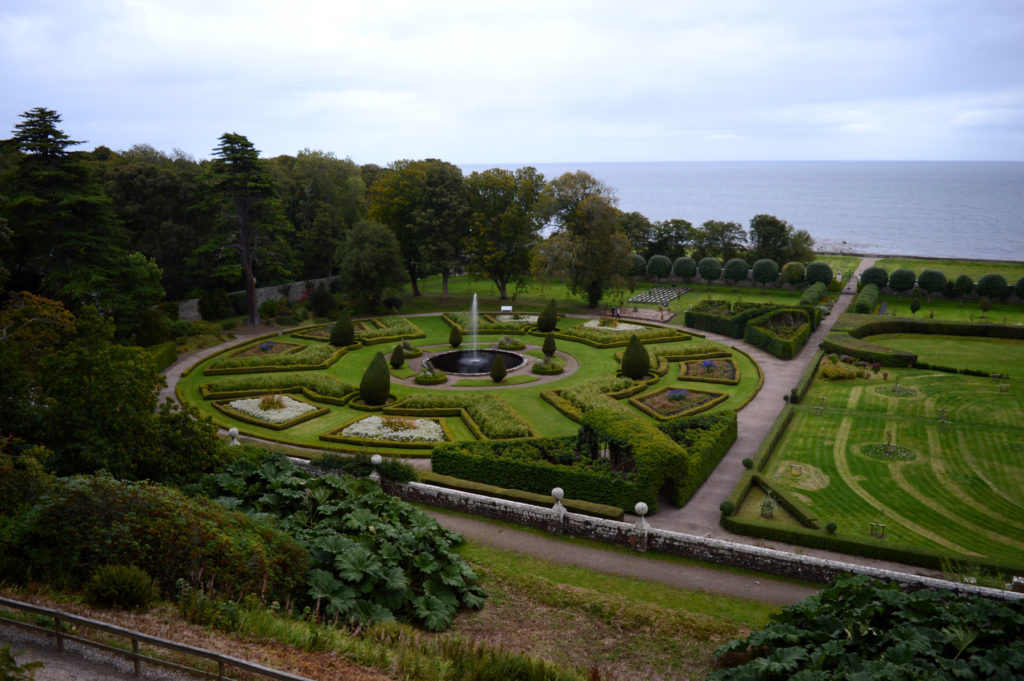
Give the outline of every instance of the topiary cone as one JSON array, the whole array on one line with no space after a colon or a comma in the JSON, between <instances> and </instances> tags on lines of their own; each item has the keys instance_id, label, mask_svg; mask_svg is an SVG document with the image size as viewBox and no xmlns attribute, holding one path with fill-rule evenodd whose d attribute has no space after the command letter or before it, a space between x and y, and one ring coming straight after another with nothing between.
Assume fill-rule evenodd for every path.
<instances>
[{"instance_id":1,"label":"topiary cone","mask_svg":"<svg viewBox=\"0 0 1024 681\"><path fill-rule=\"evenodd\" d=\"M331 330L330 343L337 347L346 347L354 344L354 340L355 330L348 310L343 310L338 320Z\"/></svg>"},{"instance_id":2,"label":"topiary cone","mask_svg":"<svg viewBox=\"0 0 1024 681\"><path fill-rule=\"evenodd\" d=\"M648 353L636 334L633 334L627 347L623 355L621 369L623 375L634 380L638 380L644 378L650 370L650 359Z\"/></svg>"},{"instance_id":3,"label":"topiary cone","mask_svg":"<svg viewBox=\"0 0 1024 681\"><path fill-rule=\"evenodd\" d=\"M404 350L402 344L400 343L395 345L390 358L390 364L392 368L397 369L401 368L405 361Z\"/></svg>"},{"instance_id":4,"label":"topiary cone","mask_svg":"<svg viewBox=\"0 0 1024 681\"><path fill-rule=\"evenodd\" d=\"M542 312L538 317L537 322L537 327L539 331L547 333L553 331L557 325L557 316L556 301L551 298Z\"/></svg>"},{"instance_id":5,"label":"topiary cone","mask_svg":"<svg viewBox=\"0 0 1024 681\"><path fill-rule=\"evenodd\" d=\"M386 361L382 353L377 352L364 373L360 382L360 396L365 404L374 406L386 404L389 394L390 388L390 372Z\"/></svg>"},{"instance_id":6,"label":"topiary cone","mask_svg":"<svg viewBox=\"0 0 1024 681\"><path fill-rule=\"evenodd\" d=\"M461 344L462 340L462 334L458 327L452 327L449 337L449 343L452 348L457 348Z\"/></svg>"},{"instance_id":7,"label":"topiary cone","mask_svg":"<svg viewBox=\"0 0 1024 681\"><path fill-rule=\"evenodd\" d=\"M553 333L548 332L545 337L542 347L543 354L548 357L553 357L556 351L556 345Z\"/></svg>"},{"instance_id":8,"label":"topiary cone","mask_svg":"<svg viewBox=\"0 0 1024 681\"><path fill-rule=\"evenodd\" d=\"M507 373L503 357L499 352L496 356L490 370L490 377L495 383L499 383L503 380Z\"/></svg>"}]
</instances>

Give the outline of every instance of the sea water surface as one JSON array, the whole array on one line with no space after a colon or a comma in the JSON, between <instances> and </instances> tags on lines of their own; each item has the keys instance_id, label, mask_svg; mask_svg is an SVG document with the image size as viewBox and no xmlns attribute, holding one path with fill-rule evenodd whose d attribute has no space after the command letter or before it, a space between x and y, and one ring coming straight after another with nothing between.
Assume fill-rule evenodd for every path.
<instances>
[{"instance_id":1,"label":"sea water surface","mask_svg":"<svg viewBox=\"0 0 1024 681\"><path fill-rule=\"evenodd\" d=\"M1024 261L1024 162L793 162L715 162L483 164L463 165L464 173L493 167L512 168L531 164L549 180L567 172L586 171L612 188L624 212L638 211L652 220L682 218L697 226L710 219L738 222L746 228L754 214L771 214L813 235L818 251Z\"/></svg>"}]
</instances>

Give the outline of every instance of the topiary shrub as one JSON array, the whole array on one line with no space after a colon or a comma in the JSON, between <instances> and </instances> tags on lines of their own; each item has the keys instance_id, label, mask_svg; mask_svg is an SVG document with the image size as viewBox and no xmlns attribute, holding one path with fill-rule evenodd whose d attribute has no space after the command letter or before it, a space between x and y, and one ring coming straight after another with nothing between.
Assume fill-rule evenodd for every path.
<instances>
[{"instance_id":1,"label":"topiary shrub","mask_svg":"<svg viewBox=\"0 0 1024 681\"><path fill-rule=\"evenodd\" d=\"M779 277L779 265L773 260L765 258L755 262L752 267L752 275L754 282L762 284L764 286L769 283L774 283Z\"/></svg>"},{"instance_id":2,"label":"topiary shrub","mask_svg":"<svg viewBox=\"0 0 1024 681\"><path fill-rule=\"evenodd\" d=\"M735 506L733 502L729 500L725 500L720 504L719 509L722 514L726 516L732 515L735 511Z\"/></svg>"},{"instance_id":3,"label":"topiary shrub","mask_svg":"<svg viewBox=\"0 0 1024 681\"><path fill-rule=\"evenodd\" d=\"M310 292L309 299L309 308L316 317L329 317L334 309L334 299L328 287L325 283L321 282Z\"/></svg>"},{"instance_id":4,"label":"topiary shrub","mask_svg":"<svg viewBox=\"0 0 1024 681\"><path fill-rule=\"evenodd\" d=\"M889 287L898 295L901 300L903 294L909 292L914 288L916 281L916 276L914 272L908 269L901 268L894 271L889 278Z\"/></svg>"},{"instance_id":5,"label":"topiary shrub","mask_svg":"<svg viewBox=\"0 0 1024 681\"><path fill-rule=\"evenodd\" d=\"M543 354L547 357L553 357L556 351L556 344L554 334L550 332L546 334L542 347Z\"/></svg>"},{"instance_id":6,"label":"topiary shrub","mask_svg":"<svg viewBox=\"0 0 1024 681\"><path fill-rule=\"evenodd\" d=\"M826 532L830 535L834 534L837 530L837 526L835 522L828 522L825 527Z\"/></svg>"},{"instance_id":7,"label":"topiary shrub","mask_svg":"<svg viewBox=\"0 0 1024 681\"><path fill-rule=\"evenodd\" d=\"M733 258L725 263L722 275L724 279L734 284L747 279L750 267L746 260L739 258Z\"/></svg>"},{"instance_id":8,"label":"topiary shrub","mask_svg":"<svg viewBox=\"0 0 1024 681\"><path fill-rule=\"evenodd\" d=\"M390 391L390 374L387 363L382 353L377 352L362 376L359 389L361 399L365 404L374 406L386 404Z\"/></svg>"},{"instance_id":9,"label":"topiary shrub","mask_svg":"<svg viewBox=\"0 0 1024 681\"><path fill-rule=\"evenodd\" d=\"M84 587L85 600L91 607L116 607L128 610L147 610L157 595L157 588L152 579L145 571L134 565L103 565L96 570Z\"/></svg>"},{"instance_id":10,"label":"topiary shrub","mask_svg":"<svg viewBox=\"0 0 1024 681\"><path fill-rule=\"evenodd\" d=\"M674 275L689 283L697 273L697 263L693 258L684 256L676 259L673 264L672 271Z\"/></svg>"},{"instance_id":11,"label":"topiary shrub","mask_svg":"<svg viewBox=\"0 0 1024 681\"><path fill-rule=\"evenodd\" d=\"M635 277L643 276L646 272L646 262L642 255L632 253L627 258L629 275Z\"/></svg>"},{"instance_id":12,"label":"topiary shrub","mask_svg":"<svg viewBox=\"0 0 1024 681\"><path fill-rule=\"evenodd\" d=\"M747 457L742 460L742 464L744 468L749 469L753 468L753 459L749 457Z\"/></svg>"},{"instance_id":13,"label":"topiary shrub","mask_svg":"<svg viewBox=\"0 0 1024 681\"><path fill-rule=\"evenodd\" d=\"M974 289L974 281L968 274L960 274L954 282L952 289L953 296L956 297L961 305L964 297L970 295Z\"/></svg>"},{"instance_id":14,"label":"topiary shrub","mask_svg":"<svg viewBox=\"0 0 1024 681\"><path fill-rule=\"evenodd\" d=\"M400 343L395 345L390 357L390 363L391 367L397 370L405 363L405 358L403 345Z\"/></svg>"},{"instance_id":15,"label":"topiary shrub","mask_svg":"<svg viewBox=\"0 0 1024 681\"><path fill-rule=\"evenodd\" d=\"M994 299L1004 299L1008 294L1008 286L1004 276L997 274L986 274L978 280L977 287L977 292L979 296Z\"/></svg>"},{"instance_id":16,"label":"topiary shrub","mask_svg":"<svg viewBox=\"0 0 1024 681\"><path fill-rule=\"evenodd\" d=\"M801 284L805 281L806 271L802 263L793 261L786 263L781 270L781 280L786 284L793 286L797 286Z\"/></svg>"},{"instance_id":17,"label":"topiary shrub","mask_svg":"<svg viewBox=\"0 0 1024 681\"><path fill-rule=\"evenodd\" d=\"M947 283L945 275L940 271L931 269L927 269L922 271L918 278L918 286L930 295L940 294L944 291Z\"/></svg>"},{"instance_id":18,"label":"topiary shrub","mask_svg":"<svg viewBox=\"0 0 1024 681\"><path fill-rule=\"evenodd\" d=\"M653 255L647 263L647 275L657 277L659 281L670 274L672 269L672 262L666 255Z\"/></svg>"},{"instance_id":19,"label":"topiary shrub","mask_svg":"<svg viewBox=\"0 0 1024 681\"><path fill-rule=\"evenodd\" d=\"M621 370L623 375L634 380L638 380L644 378L650 370L650 357L646 349L637 336L633 334L622 358Z\"/></svg>"},{"instance_id":20,"label":"topiary shrub","mask_svg":"<svg viewBox=\"0 0 1024 681\"><path fill-rule=\"evenodd\" d=\"M355 343L355 330L348 310L342 310L338 320L331 329L330 340L331 345L338 347L346 347Z\"/></svg>"},{"instance_id":21,"label":"topiary shrub","mask_svg":"<svg viewBox=\"0 0 1024 681\"><path fill-rule=\"evenodd\" d=\"M1014 296L1020 300L1024 300L1024 277L1021 277L1016 283L1013 290Z\"/></svg>"},{"instance_id":22,"label":"topiary shrub","mask_svg":"<svg viewBox=\"0 0 1024 681\"><path fill-rule=\"evenodd\" d=\"M549 300L544 309L537 319L537 329L542 332L546 333L554 331L557 325L557 315L556 300Z\"/></svg>"},{"instance_id":23,"label":"topiary shrub","mask_svg":"<svg viewBox=\"0 0 1024 681\"><path fill-rule=\"evenodd\" d=\"M718 279L722 269L721 261L712 257L704 257L698 264L698 271L702 279L707 283L709 288L712 282Z\"/></svg>"},{"instance_id":24,"label":"topiary shrub","mask_svg":"<svg viewBox=\"0 0 1024 681\"><path fill-rule=\"evenodd\" d=\"M463 338L461 330L457 327L452 327L449 337L448 342L452 348L456 348L460 346L462 342Z\"/></svg>"},{"instance_id":25,"label":"topiary shrub","mask_svg":"<svg viewBox=\"0 0 1024 681\"><path fill-rule=\"evenodd\" d=\"M829 285L834 279L834 275L832 269L827 263L818 261L810 264L806 267L805 274L805 281L809 284L813 284L819 282Z\"/></svg>"},{"instance_id":26,"label":"topiary shrub","mask_svg":"<svg viewBox=\"0 0 1024 681\"><path fill-rule=\"evenodd\" d=\"M490 376L493 382L499 383L504 379L507 374L505 363L502 355L500 353L495 356L495 358L490 369Z\"/></svg>"},{"instance_id":27,"label":"topiary shrub","mask_svg":"<svg viewBox=\"0 0 1024 681\"><path fill-rule=\"evenodd\" d=\"M865 286L869 284L875 284L880 289L886 287L889 282L889 276L888 271L883 268L877 266L873 266L868 268L861 274L860 279L861 284Z\"/></svg>"}]
</instances>

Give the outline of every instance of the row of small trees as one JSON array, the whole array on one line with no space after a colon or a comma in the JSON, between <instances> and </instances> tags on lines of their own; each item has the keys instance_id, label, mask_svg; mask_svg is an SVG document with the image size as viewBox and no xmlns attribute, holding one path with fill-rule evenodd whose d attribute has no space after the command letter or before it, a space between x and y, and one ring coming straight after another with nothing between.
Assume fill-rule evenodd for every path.
<instances>
[{"instance_id":1,"label":"row of small trees","mask_svg":"<svg viewBox=\"0 0 1024 681\"><path fill-rule=\"evenodd\" d=\"M690 257L680 257L672 261L665 255L654 255L648 260L637 254L630 254L629 259L631 276L638 277L646 275L660 280L671 275L690 283L698 274L706 282L722 279L734 283L750 278L756 283L767 285L777 281L794 286L819 282L827 284L832 281L833 273L830 266L823 262L813 262L806 266L800 262L789 262L780 268L777 262L768 258L757 259L751 266L745 259L737 257L730 259L723 264L721 260L711 257L702 258L699 262Z\"/></svg>"},{"instance_id":2,"label":"row of small trees","mask_svg":"<svg viewBox=\"0 0 1024 681\"><path fill-rule=\"evenodd\" d=\"M954 280L948 280L943 272L932 269L925 269L917 276L912 270L904 268L896 269L890 274L885 268L874 266L867 269L861 274L860 281L861 285L875 284L880 289L888 288L899 296L914 290L915 286L930 296L942 295L962 300L976 291L978 296L991 299L1006 299L1011 293L1019 299L1024 299L1024 277L1021 277L1011 289L1003 275L992 273L984 275L975 283L969 275L961 274Z\"/></svg>"}]
</instances>

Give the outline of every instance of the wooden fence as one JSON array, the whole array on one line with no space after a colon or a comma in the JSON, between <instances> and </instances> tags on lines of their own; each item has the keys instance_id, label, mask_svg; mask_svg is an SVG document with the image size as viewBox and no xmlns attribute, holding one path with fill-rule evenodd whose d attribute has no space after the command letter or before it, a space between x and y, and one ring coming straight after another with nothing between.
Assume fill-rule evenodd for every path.
<instances>
[{"instance_id":1,"label":"wooden fence","mask_svg":"<svg viewBox=\"0 0 1024 681\"><path fill-rule=\"evenodd\" d=\"M181 672L219 680L229 681L235 678L225 674L229 668L277 681L311 681L307 678L269 668L215 652L178 643L102 622L59 611L5 598L0 598L0 622L9 624L55 637L58 650L63 651L65 642L70 641L100 649L115 654L124 656L132 661L135 675L140 676L142 662L165 667ZM140 651L141 644L211 661L217 665L217 673L153 657ZM71 626L104 632L109 636L126 640L130 648L113 645L77 635ZM4 609L19 611L50 619L34 623L11 617Z\"/></svg>"}]
</instances>

